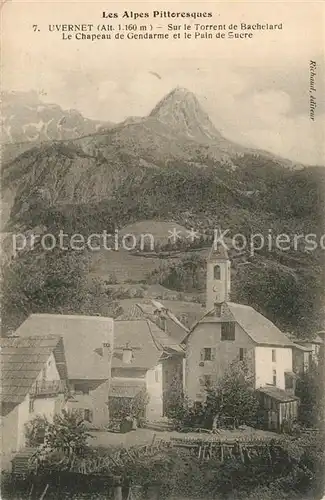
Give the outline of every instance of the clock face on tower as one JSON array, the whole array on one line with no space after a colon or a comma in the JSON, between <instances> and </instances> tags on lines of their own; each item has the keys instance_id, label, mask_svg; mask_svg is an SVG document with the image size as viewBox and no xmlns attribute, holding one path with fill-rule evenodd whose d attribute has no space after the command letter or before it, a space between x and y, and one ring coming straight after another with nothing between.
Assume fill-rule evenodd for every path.
<instances>
[{"instance_id":1,"label":"clock face on tower","mask_svg":"<svg viewBox=\"0 0 325 500\"><path fill-rule=\"evenodd\" d=\"M218 291L218 287L216 286L217 285L213 286L213 291L216 292Z\"/></svg>"}]
</instances>

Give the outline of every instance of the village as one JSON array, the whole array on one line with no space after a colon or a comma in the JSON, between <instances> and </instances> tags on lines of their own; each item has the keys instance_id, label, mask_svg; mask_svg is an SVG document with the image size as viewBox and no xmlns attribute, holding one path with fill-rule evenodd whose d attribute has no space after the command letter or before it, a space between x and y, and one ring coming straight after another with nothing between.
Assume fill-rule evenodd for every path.
<instances>
[{"instance_id":1,"label":"village","mask_svg":"<svg viewBox=\"0 0 325 500\"><path fill-rule=\"evenodd\" d=\"M184 446L190 441L210 444L214 441L229 443L261 440L268 441L291 429L298 420L300 400L295 393L297 378L317 364L323 355L324 332L317 332L313 338L306 340L296 339L284 333L265 317L249 306L231 302L231 265L226 249L211 247L206 266L206 307L200 318L190 325L178 318L171 308L156 300L140 300L115 319L99 316L52 314L31 314L11 336L1 339L2 396L2 469L19 473L19 466L28 456L28 429L31 423L42 417L50 422L63 412L76 412L90 431L92 443L105 447L125 447L147 445L155 439ZM246 377L245 382L259 404L259 423L248 426L238 412L238 418L221 413L212 414L209 423L198 418L210 391L228 374L239 372ZM187 435L179 431L186 430L186 424L175 426L177 411L186 402L194 419L188 424Z\"/></svg>"}]
</instances>

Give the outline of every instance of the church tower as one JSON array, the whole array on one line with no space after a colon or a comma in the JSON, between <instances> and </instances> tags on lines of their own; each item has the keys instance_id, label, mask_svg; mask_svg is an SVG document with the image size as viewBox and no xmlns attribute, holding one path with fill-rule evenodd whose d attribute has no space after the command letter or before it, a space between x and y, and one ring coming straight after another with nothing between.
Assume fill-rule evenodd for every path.
<instances>
[{"instance_id":1,"label":"church tower","mask_svg":"<svg viewBox=\"0 0 325 500\"><path fill-rule=\"evenodd\" d=\"M206 310L208 311L212 310L215 304L220 304L229 300L230 290L230 261L225 247L219 244L217 249L213 243L213 245L207 260L206 298Z\"/></svg>"}]
</instances>

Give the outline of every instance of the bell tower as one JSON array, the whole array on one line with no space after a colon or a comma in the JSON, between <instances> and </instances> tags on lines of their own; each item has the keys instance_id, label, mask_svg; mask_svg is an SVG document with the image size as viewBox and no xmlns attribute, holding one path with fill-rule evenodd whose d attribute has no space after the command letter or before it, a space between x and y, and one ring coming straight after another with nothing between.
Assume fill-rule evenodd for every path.
<instances>
[{"instance_id":1,"label":"bell tower","mask_svg":"<svg viewBox=\"0 0 325 500\"><path fill-rule=\"evenodd\" d=\"M214 305L229 301L230 289L230 261L226 249L223 245L219 245L217 249L214 243L207 259L206 299L206 310L209 311L213 309Z\"/></svg>"}]
</instances>

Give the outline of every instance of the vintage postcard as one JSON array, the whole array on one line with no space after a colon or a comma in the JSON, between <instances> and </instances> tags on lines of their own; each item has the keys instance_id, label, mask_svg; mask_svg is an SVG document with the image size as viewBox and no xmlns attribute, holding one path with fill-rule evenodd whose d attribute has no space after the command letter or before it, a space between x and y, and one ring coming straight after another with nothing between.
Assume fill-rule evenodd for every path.
<instances>
[{"instance_id":1,"label":"vintage postcard","mask_svg":"<svg viewBox=\"0 0 325 500\"><path fill-rule=\"evenodd\" d=\"M324 363L325 321L324 232L325 176L325 3L318 1L123 2L6 0L1 6L1 498L5 500L164 500L307 500L323 498L325 470L324 433L325 408Z\"/></svg>"}]
</instances>

